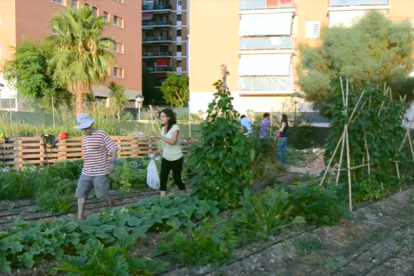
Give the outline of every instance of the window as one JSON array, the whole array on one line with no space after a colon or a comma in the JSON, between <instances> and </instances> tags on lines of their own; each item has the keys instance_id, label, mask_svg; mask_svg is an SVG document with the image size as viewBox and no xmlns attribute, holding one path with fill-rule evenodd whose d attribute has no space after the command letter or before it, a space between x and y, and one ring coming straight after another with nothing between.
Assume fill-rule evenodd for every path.
<instances>
[{"instance_id":1,"label":"window","mask_svg":"<svg viewBox=\"0 0 414 276\"><path fill-rule=\"evenodd\" d=\"M78 7L78 0L71 0L71 4L76 10Z\"/></svg>"},{"instance_id":2,"label":"window","mask_svg":"<svg viewBox=\"0 0 414 276\"><path fill-rule=\"evenodd\" d=\"M182 35L182 30L180 29L178 29L176 35L177 37L181 37Z\"/></svg>"},{"instance_id":3,"label":"window","mask_svg":"<svg viewBox=\"0 0 414 276\"><path fill-rule=\"evenodd\" d=\"M124 45L122 43L116 42L114 46L114 51L118 53L124 53Z\"/></svg>"},{"instance_id":4,"label":"window","mask_svg":"<svg viewBox=\"0 0 414 276\"><path fill-rule=\"evenodd\" d=\"M124 70L122 68L114 67L114 74L113 72L114 77L121 78L123 78L124 74Z\"/></svg>"},{"instance_id":5,"label":"window","mask_svg":"<svg viewBox=\"0 0 414 276\"><path fill-rule=\"evenodd\" d=\"M177 6L182 6L182 0L178 0L177 2Z\"/></svg>"},{"instance_id":6,"label":"window","mask_svg":"<svg viewBox=\"0 0 414 276\"><path fill-rule=\"evenodd\" d=\"M181 14L177 14L177 21L182 21L182 15Z\"/></svg>"},{"instance_id":7,"label":"window","mask_svg":"<svg viewBox=\"0 0 414 276\"><path fill-rule=\"evenodd\" d=\"M123 20L122 18L115 15L113 17L113 25L117 26L121 28L123 28Z\"/></svg>"},{"instance_id":8,"label":"window","mask_svg":"<svg viewBox=\"0 0 414 276\"><path fill-rule=\"evenodd\" d=\"M182 45L177 45L177 49L176 47L177 51L177 52L181 52L182 48Z\"/></svg>"},{"instance_id":9,"label":"window","mask_svg":"<svg viewBox=\"0 0 414 276\"><path fill-rule=\"evenodd\" d=\"M182 67L182 60L177 60L177 67Z\"/></svg>"},{"instance_id":10,"label":"window","mask_svg":"<svg viewBox=\"0 0 414 276\"><path fill-rule=\"evenodd\" d=\"M51 34L56 35L54 34L58 34L58 30L57 30L53 28L51 28Z\"/></svg>"},{"instance_id":11,"label":"window","mask_svg":"<svg viewBox=\"0 0 414 276\"><path fill-rule=\"evenodd\" d=\"M306 24L306 38L318 38L320 35L320 22L318 21L307 21Z\"/></svg>"},{"instance_id":12,"label":"window","mask_svg":"<svg viewBox=\"0 0 414 276\"><path fill-rule=\"evenodd\" d=\"M52 0L50 1L61 5L65 5L64 0Z\"/></svg>"},{"instance_id":13,"label":"window","mask_svg":"<svg viewBox=\"0 0 414 276\"><path fill-rule=\"evenodd\" d=\"M96 7L92 7L92 12L95 18L96 16L97 18L99 11L98 13L98 8Z\"/></svg>"},{"instance_id":14,"label":"window","mask_svg":"<svg viewBox=\"0 0 414 276\"><path fill-rule=\"evenodd\" d=\"M109 17L109 13L105 11L103 13L103 17L104 21L110 21Z\"/></svg>"},{"instance_id":15,"label":"window","mask_svg":"<svg viewBox=\"0 0 414 276\"><path fill-rule=\"evenodd\" d=\"M16 108L16 98L2 98L0 104L0 108L8 109L12 109Z\"/></svg>"},{"instance_id":16,"label":"window","mask_svg":"<svg viewBox=\"0 0 414 276\"><path fill-rule=\"evenodd\" d=\"M90 8L90 5L86 3L85 2L85 6L89 8Z\"/></svg>"}]
</instances>

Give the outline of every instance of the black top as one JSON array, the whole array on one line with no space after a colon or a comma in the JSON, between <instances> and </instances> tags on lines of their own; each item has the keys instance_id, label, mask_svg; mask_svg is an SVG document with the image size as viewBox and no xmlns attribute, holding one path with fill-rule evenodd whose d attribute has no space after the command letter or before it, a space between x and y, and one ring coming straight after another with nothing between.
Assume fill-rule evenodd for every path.
<instances>
[{"instance_id":1,"label":"black top","mask_svg":"<svg viewBox=\"0 0 414 276\"><path fill-rule=\"evenodd\" d=\"M282 138L286 138L287 136L287 131L289 127L285 122L285 126L283 130L283 131L280 132L280 137Z\"/></svg>"}]
</instances>

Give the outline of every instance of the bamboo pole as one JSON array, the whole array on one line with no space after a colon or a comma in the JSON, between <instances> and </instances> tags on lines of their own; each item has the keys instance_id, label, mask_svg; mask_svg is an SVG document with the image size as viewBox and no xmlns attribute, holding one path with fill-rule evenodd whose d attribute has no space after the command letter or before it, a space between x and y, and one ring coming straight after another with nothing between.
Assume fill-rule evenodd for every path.
<instances>
[{"instance_id":1,"label":"bamboo pole","mask_svg":"<svg viewBox=\"0 0 414 276\"><path fill-rule=\"evenodd\" d=\"M344 130L338 142L330 159L326 168L325 169L324 174L319 185L321 186L323 183L326 177L326 175L330 168L332 162L341 142L344 140L344 136L345 130Z\"/></svg>"},{"instance_id":2,"label":"bamboo pole","mask_svg":"<svg viewBox=\"0 0 414 276\"><path fill-rule=\"evenodd\" d=\"M369 177L371 174L370 157L369 150L367 141L366 136L366 134L364 134L364 139L365 147L367 156L368 172Z\"/></svg>"},{"instance_id":3,"label":"bamboo pole","mask_svg":"<svg viewBox=\"0 0 414 276\"><path fill-rule=\"evenodd\" d=\"M346 132L346 137L347 155L347 165L348 171L347 169L348 175L348 183L349 201L349 209L351 213L352 211L352 188L351 179L350 154L349 140L348 133L348 125L345 126Z\"/></svg>"}]
</instances>

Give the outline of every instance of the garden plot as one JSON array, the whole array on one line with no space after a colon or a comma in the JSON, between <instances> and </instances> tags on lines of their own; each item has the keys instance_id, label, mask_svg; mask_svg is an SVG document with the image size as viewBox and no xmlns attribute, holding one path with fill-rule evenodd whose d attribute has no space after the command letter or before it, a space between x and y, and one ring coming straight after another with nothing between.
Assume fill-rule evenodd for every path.
<instances>
[{"instance_id":1,"label":"garden plot","mask_svg":"<svg viewBox=\"0 0 414 276\"><path fill-rule=\"evenodd\" d=\"M414 234L413 203L414 189L410 189L394 195L383 201L370 204L353 212L351 220L341 220L338 226L328 227L295 227L286 231L267 243L259 244L251 244L237 253L237 258L220 267L211 267L192 269L179 269L158 275L173 276L185 275L210 276L218 275L229 276L273 276L277 275L284 276L356 276L367 275L371 276L412 275L414 271L414 258L412 254L414 247Z\"/></svg>"}]
</instances>

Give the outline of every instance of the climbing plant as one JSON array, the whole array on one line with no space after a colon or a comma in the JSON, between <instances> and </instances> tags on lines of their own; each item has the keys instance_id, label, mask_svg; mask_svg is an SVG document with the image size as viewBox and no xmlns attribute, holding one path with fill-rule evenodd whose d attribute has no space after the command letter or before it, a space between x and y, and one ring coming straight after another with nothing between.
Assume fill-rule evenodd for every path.
<instances>
[{"instance_id":1,"label":"climbing plant","mask_svg":"<svg viewBox=\"0 0 414 276\"><path fill-rule=\"evenodd\" d=\"M193 167L196 174L192 181L193 189L193 193L200 198L215 200L221 203L221 207L229 207L238 205L241 196L242 196L244 189L252 184L252 175L251 168L254 152L250 141L246 138L241 130L241 124L239 120L240 115L233 107L229 89L226 85L226 78L228 73L225 66L223 66L223 79L218 81L213 84L217 91L214 95L214 100L208 105L207 118L201 125L201 130L202 134L197 147L193 147L189 161L190 165Z\"/></svg>"},{"instance_id":2,"label":"climbing plant","mask_svg":"<svg viewBox=\"0 0 414 276\"><path fill-rule=\"evenodd\" d=\"M338 89L334 92L336 100L327 106L333 117L329 142L326 147L327 151L325 157L327 162L332 157L332 164L342 164L342 170L347 169L348 164L346 156L349 149L349 160L350 174L344 171L341 172L339 181L344 181L351 177L353 200L368 200L381 198L398 189L403 185L405 180L412 176L413 156L410 147L410 139L404 139L407 132L403 125L408 104L401 98L393 96L392 91L387 88L366 88L363 93L350 87L347 93ZM349 144L341 147L339 142L344 132L344 125L348 125L347 133ZM349 102L346 108L344 101ZM335 147L339 149L335 153Z\"/></svg>"}]
</instances>

